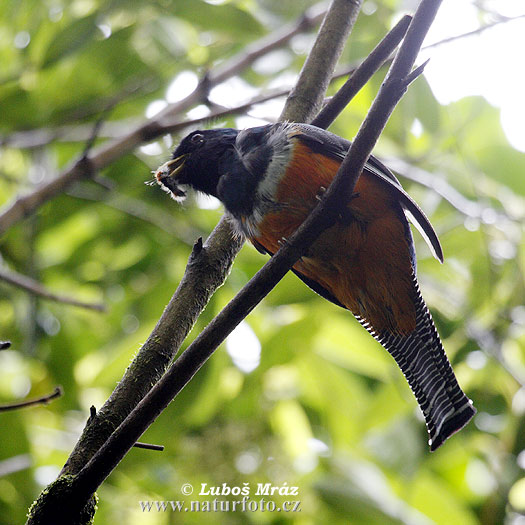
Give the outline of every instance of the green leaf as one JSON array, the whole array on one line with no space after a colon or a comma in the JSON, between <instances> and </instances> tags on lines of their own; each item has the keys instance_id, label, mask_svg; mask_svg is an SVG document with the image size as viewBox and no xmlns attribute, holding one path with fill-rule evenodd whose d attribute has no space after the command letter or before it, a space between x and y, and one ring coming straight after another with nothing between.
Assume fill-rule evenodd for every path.
<instances>
[{"instance_id":1,"label":"green leaf","mask_svg":"<svg viewBox=\"0 0 525 525\"><path fill-rule=\"evenodd\" d=\"M329 476L316 484L316 488L320 495L330 506L344 517L347 523L354 525L404 525L421 523L421 516L408 505L399 499L393 492L386 477L375 465L362 461L339 461L336 467L341 473L335 476Z\"/></svg>"},{"instance_id":2,"label":"green leaf","mask_svg":"<svg viewBox=\"0 0 525 525\"><path fill-rule=\"evenodd\" d=\"M478 159L481 167L488 175L502 183L521 195L525 195L525 179L524 174L525 154L514 149L509 145L503 144L491 143L478 152Z\"/></svg>"},{"instance_id":3,"label":"green leaf","mask_svg":"<svg viewBox=\"0 0 525 525\"><path fill-rule=\"evenodd\" d=\"M97 31L96 21L97 17L97 12L84 18L76 20L55 36L48 47L44 56L42 66L43 68L48 67L56 62L80 49L89 42Z\"/></svg>"},{"instance_id":4,"label":"green leaf","mask_svg":"<svg viewBox=\"0 0 525 525\"><path fill-rule=\"evenodd\" d=\"M221 31L225 31L238 35L251 36L262 34L262 27L255 17L248 12L230 3L217 6L198 0L177 0L174 5L174 9L170 9L170 14L185 19L193 24L200 27L204 27L208 30L212 29Z\"/></svg>"},{"instance_id":5,"label":"green leaf","mask_svg":"<svg viewBox=\"0 0 525 525\"><path fill-rule=\"evenodd\" d=\"M410 501L413 506L418 509L432 520L435 524L450 524L455 523L463 525L477 525L479 522L473 512L467 508L463 501L437 477L432 475L431 472L421 470L418 477L414 478L410 486L403 489L410 495Z\"/></svg>"}]
</instances>

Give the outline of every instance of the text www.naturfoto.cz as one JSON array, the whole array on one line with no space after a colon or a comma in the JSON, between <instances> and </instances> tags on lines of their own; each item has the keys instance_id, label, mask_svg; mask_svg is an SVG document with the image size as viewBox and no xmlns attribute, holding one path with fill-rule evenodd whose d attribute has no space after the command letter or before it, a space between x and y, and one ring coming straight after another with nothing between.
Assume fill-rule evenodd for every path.
<instances>
[{"instance_id":1,"label":"text www.naturfoto.cz","mask_svg":"<svg viewBox=\"0 0 525 525\"><path fill-rule=\"evenodd\" d=\"M195 500L190 501L188 506L185 501L138 501L143 512L249 512L301 512L300 501L285 501L279 506L273 501L262 498L258 500L252 500L245 496L242 500L220 500L216 498L212 500L199 501Z\"/></svg>"}]
</instances>

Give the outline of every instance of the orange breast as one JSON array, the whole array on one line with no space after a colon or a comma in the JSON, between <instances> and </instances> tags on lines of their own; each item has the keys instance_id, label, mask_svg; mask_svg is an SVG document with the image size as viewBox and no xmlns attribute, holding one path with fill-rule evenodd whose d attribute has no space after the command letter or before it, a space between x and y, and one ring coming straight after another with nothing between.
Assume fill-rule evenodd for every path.
<instances>
[{"instance_id":1,"label":"orange breast","mask_svg":"<svg viewBox=\"0 0 525 525\"><path fill-rule=\"evenodd\" d=\"M295 264L294 269L318 283L355 314L367 320L377 332L386 330L407 335L415 329L416 319L413 298L412 270L409 247L403 224L396 213L397 205L383 185L374 177L365 172L360 176L355 191L360 194L347 207L354 221L337 224L325 231L309 249L307 255ZM260 234L254 239L274 254L279 248L278 240L291 236L317 202L316 198L321 186L328 187L339 167L340 162L312 151L298 140L294 149L294 155L279 186L276 197L282 206L278 211L267 214L259 226Z\"/></svg>"}]
</instances>

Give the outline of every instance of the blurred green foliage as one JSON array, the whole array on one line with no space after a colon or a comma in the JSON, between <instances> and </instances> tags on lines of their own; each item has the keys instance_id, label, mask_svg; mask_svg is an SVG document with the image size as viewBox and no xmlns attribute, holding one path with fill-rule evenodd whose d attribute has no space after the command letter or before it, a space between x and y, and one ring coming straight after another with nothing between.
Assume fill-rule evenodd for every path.
<instances>
[{"instance_id":1,"label":"blurred green foliage","mask_svg":"<svg viewBox=\"0 0 525 525\"><path fill-rule=\"evenodd\" d=\"M207 499L198 495L202 482L212 486L249 486L254 500L258 482L299 487L297 496L269 496L279 507L284 500L301 500L301 512L185 513L185 523L410 524L517 524L525 507L525 306L523 222L525 209L524 156L510 147L500 127L498 111L481 98L467 98L446 106L438 105L424 77L416 82L393 115L376 152L426 171L437 191L402 177L403 184L430 216L442 240L446 261L439 266L416 233L421 286L460 382L479 410L474 421L432 456L427 449L425 427L403 377L388 354L366 334L350 314L317 297L293 276L288 276L247 319L243 334L221 347L142 439L166 445L163 453L133 449L101 488L95 523L156 524L181 523L177 512L143 512L138 501ZM12 349L0 352L0 399L3 404L45 394L61 383L66 395L49 405L0 414L0 524L21 523L32 500L58 473L81 432L91 405L100 407L155 324L182 275L193 241L212 230L222 212L192 197L180 207L157 188L144 185L152 170L167 158L172 142L165 137L120 159L102 172L103 182L81 182L40 208L37 215L17 224L0 239L2 266L33 277L51 289L87 301L102 301L109 310L104 314L28 296L26 292L0 281L0 338L13 341ZM169 83L184 70L200 75L258 38L299 17L312 2L305 1L99 0L6 0L0 15L0 202L4 204L50 180L82 153L93 125L111 101L114 107L104 118L126 130L144 118L150 102L164 100ZM371 4L360 18L341 62L350 63L366 55L387 30L404 3L393 1ZM254 92L281 83L300 68L313 35L300 35L269 63L243 71L241 76ZM225 286L216 293L189 338L198 333L266 260L251 247L244 247ZM365 88L333 126L333 132L352 138L381 81L381 74ZM208 125L242 125L245 121L226 118ZM196 488L191 498L180 494L184 482ZM237 103L235 89L230 89L232 107ZM416 118L422 132L410 132ZM37 140L44 131L51 139Z\"/></svg>"}]
</instances>

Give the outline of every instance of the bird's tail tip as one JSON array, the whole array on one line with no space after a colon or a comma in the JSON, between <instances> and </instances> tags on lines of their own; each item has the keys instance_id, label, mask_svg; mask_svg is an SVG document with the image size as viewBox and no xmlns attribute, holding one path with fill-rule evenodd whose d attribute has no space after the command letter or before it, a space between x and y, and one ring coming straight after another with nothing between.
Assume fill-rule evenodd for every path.
<instances>
[{"instance_id":1,"label":"bird's tail tip","mask_svg":"<svg viewBox=\"0 0 525 525\"><path fill-rule=\"evenodd\" d=\"M429 440L430 451L432 452L439 448L447 439L467 425L467 424L477 412L470 399L458 410L456 410L442 423L438 432L433 436Z\"/></svg>"}]
</instances>

